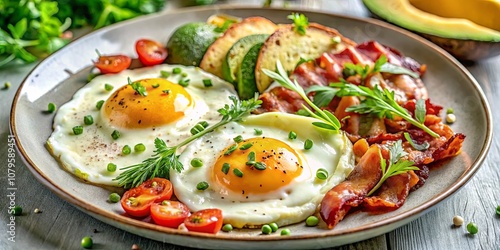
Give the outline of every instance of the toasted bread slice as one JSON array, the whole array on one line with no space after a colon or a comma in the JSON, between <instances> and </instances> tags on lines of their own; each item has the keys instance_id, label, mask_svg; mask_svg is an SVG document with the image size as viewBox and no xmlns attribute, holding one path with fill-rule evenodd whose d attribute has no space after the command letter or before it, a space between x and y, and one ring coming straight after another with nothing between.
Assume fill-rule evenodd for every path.
<instances>
[{"instance_id":1,"label":"toasted bread slice","mask_svg":"<svg viewBox=\"0 0 500 250\"><path fill-rule=\"evenodd\" d=\"M234 24L208 48L200 64L200 68L217 76L223 78L222 69L222 65L225 59L227 53L233 45L235 43L241 38L253 34L272 34L277 29L277 25L265 18L261 17L250 17L243 20L242 22Z\"/></svg>"},{"instance_id":2,"label":"toasted bread slice","mask_svg":"<svg viewBox=\"0 0 500 250\"><path fill-rule=\"evenodd\" d=\"M272 79L263 73L261 69L267 69L272 71L276 71L276 61L280 60L285 70L290 71L294 69L301 58L308 59L318 58L323 52L336 52L341 51L348 46L355 46L356 43L347 38L343 37L337 30L315 23L310 23L306 30L305 36L294 31L294 26L291 24L287 25L283 25L268 38L262 47L256 65L255 74L257 87L260 93L264 92L272 82Z\"/></svg>"}]
</instances>

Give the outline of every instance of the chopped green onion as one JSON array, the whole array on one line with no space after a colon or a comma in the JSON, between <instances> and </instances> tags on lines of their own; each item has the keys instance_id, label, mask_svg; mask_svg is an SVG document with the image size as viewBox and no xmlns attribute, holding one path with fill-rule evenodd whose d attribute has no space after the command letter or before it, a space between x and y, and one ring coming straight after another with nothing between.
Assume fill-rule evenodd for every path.
<instances>
[{"instance_id":1,"label":"chopped green onion","mask_svg":"<svg viewBox=\"0 0 500 250\"><path fill-rule=\"evenodd\" d=\"M261 230L262 234L271 234L272 232L272 228L270 227L271 226L266 224L262 226Z\"/></svg>"},{"instance_id":2,"label":"chopped green onion","mask_svg":"<svg viewBox=\"0 0 500 250\"><path fill-rule=\"evenodd\" d=\"M296 139L297 138L297 134L293 131L290 131L288 135L288 138L292 140Z\"/></svg>"},{"instance_id":3,"label":"chopped green onion","mask_svg":"<svg viewBox=\"0 0 500 250\"><path fill-rule=\"evenodd\" d=\"M254 153L253 151L249 153L247 157L247 160L246 165L253 165L251 166L255 165L256 156L255 151Z\"/></svg>"},{"instance_id":4,"label":"chopped green onion","mask_svg":"<svg viewBox=\"0 0 500 250\"><path fill-rule=\"evenodd\" d=\"M222 231L227 232L229 232L233 230L233 226L230 224L226 224L222 227Z\"/></svg>"},{"instance_id":5,"label":"chopped green onion","mask_svg":"<svg viewBox=\"0 0 500 250\"><path fill-rule=\"evenodd\" d=\"M453 108L449 108L446 110L446 114L453 114L454 113L454 109Z\"/></svg>"},{"instance_id":6,"label":"chopped green onion","mask_svg":"<svg viewBox=\"0 0 500 250\"><path fill-rule=\"evenodd\" d=\"M223 165L221 171L225 174L227 175L229 171L230 167L230 164L228 163L223 163Z\"/></svg>"},{"instance_id":7,"label":"chopped green onion","mask_svg":"<svg viewBox=\"0 0 500 250\"><path fill-rule=\"evenodd\" d=\"M79 135L83 133L83 127L81 126L74 126L72 129L74 134L77 135Z\"/></svg>"},{"instance_id":8,"label":"chopped green onion","mask_svg":"<svg viewBox=\"0 0 500 250\"><path fill-rule=\"evenodd\" d=\"M116 130L114 130L111 135L114 140L117 140L120 136L120 132Z\"/></svg>"},{"instance_id":9,"label":"chopped green onion","mask_svg":"<svg viewBox=\"0 0 500 250\"><path fill-rule=\"evenodd\" d=\"M114 86L110 84L106 83L104 86L104 88L106 91L110 91L113 90Z\"/></svg>"},{"instance_id":10,"label":"chopped green onion","mask_svg":"<svg viewBox=\"0 0 500 250\"><path fill-rule=\"evenodd\" d=\"M131 147L128 145L124 145L126 146L123 146L122 150L122 154L127 155L131 153Z\"/></svg>"},{"instance_id":11,"label":"chopped green onion","mask_svg":"<svg viewBox=\"0 0 500 250\"><path fill-rule=\"evenodd\" d=\"M11 213L11 215L17 216L22 215L22 207L18 205L16 205L12 208Z\"/></svg>"},{"instance_id":12,"label":"chopped green onion","mask_svg":"<svg viewBox=\"0 0 500 250\"><path fill-rule=\"evenodd\" d=\"M304 143L304 149L307 150L311 149L313 146L313 141L309 139L307 139Z\"/></svg>"},{"instance_id":13,"label":"chopped green onion","mask_svg":"<svg viewBox=\"0 0 500 250\"><path fill-rule=\"evenodd\" d=\"M182 69L178 67L177 67L173 69L172 72L174 74L180 74L182 71Z\"/></svg>"},{"instance_id":14,"label":"chopped green onion","mask_svg":"<svg viewBox=\"0 0 500 250\"><path fill-rule=\"evenodd\" d=\"M203 166L203 163L201 159L197 158L193 158L190 163L192 167L198 168Z\"/></svg>"},{"instance_id":15,"label":"chopped green onion","mask_svg":"<svg viewBox=\"0 0 500 250\"><path fill-rule=\"evenodd\" d=\"M165 89L167 90L163 90L161 91L165 94L170 94L171 90L169 89Z\"/></svg>"},{"instance_id":16,"label":"chopped green onion","mask_svg":"<svg viewBox=\"0 0 500 250\"><path fill-rule=\"evenodd\" d=\"M121 198L119 194L115 193L111 193L108 198L110 202L115 203L119 202Z\"/></svg>"},{"instance_id":17,"label":"chopped green onion","mask_svg":"<svg viewBox=\"0 0 500 250\"><path fill-rule=\"evenodd\" d=\"M142 143L138 143L140 144L136 144L134 147L134 151L137 152L144 152L146 149L145 145Z\"/></svg>"},{"instance_id":18,"label":"chopped green onion","mask_svg":"<svg viewBox=\"0 0 500 250\"><path fill-rule=\"evenodd\" d=\"M263 131L261 129L255 128L254 131L255 131L255 135L262 135Z\"/></svg>"},{"instance_id":19,"label":"chopped green onion","mask_svg":"<svg viewBox=\"0 0 500 250\"><path fill-rule=\"evenodd\" d=\"M272 232L276 232L277 231L279 227L278 227L277 223L273 222L274 223L270 223L269 226L271 227L272 231Z\"/></svg>"},{"instance_id":20,"label":"chopped green onion","mask_svg":"<svg viewBox=\"0 0 500 250\"><path fill-rule=\"evenodd\" d=\"M113 163L108 163L107 166L107 171L110 172L115 172L117 168L117 165Z\"/></svg>"},{"instance_id":21,"label":"chopped green onion","mask_svg":"<svg viewBox=\"0 0 500 250\"><path fill-rule=\"evenodd\" d=\"M189 75L185 72L182 72L181 75L181 77L186 77Z\"/></svg>"},{"instance_id":22,"label":"chopped green onion","mask_svg":"<svg viewBox=\"0 0 500 250\"><path fill-rule=\"evenodd\" d=\"M332 43L337 44L341 43L341 37L340 36L336 36L332 38Z\"/></svg>"},{"instance_id":23,"label":"chopped green onion","mask_svg":"<svg viewBox=\"0 0 500 250\"><path fill-rule=\"evenodd\" d=\"M212 87L213 85L211 79L204 79L202 80L205 87Z\"/></svg>"},{"instance_id":24,"label":"chopped green onion","mask_svg":"<svg viewBox=\"0 0 500 250\"><path fill-rule=\"evenodd\" d=\"M160 84L158 83L154 83L156 84L152 84L153 89L154 88L158 88Z\"/></svg>"},{"instance_id":25,"label":"chopped green onion","mask_svg":"<svg viewBox=\"0 0 500 250\"><path fill-rule=\"evenodd\" d=\"M48 109L46 110L50 113L54 113L52 112L56 111L56 106L55 104L51 102L51 103L48 104Z\"/></svg>"},{"instance_id":26,"label":"chopped green onion","mask_svg":"<svg viewBox=\"0 0 500 250\"><path fill-rule=\"evenodd\" d=\"M306 225L310 227L313 227L318 225L319 223L319 218L315 216L309 216L306 220Z\"/></svg>"},{"instance_id":27,"label":"chopped green onion","mask_svg":"<svg viewBox=\"0 0 500 250\"><path fill-rule=\"evenodd\" d=\"M253 144L251 143L247 143L243 145L238 149L242 150L246 150L253 146Z\"/></svg>"},{"instance_id":28,"label":"chopped green onion","mask_svg":"<svg viewBox=\"0 0 500 250\"><path fill-rule=\"evenodd\" d=\"M167 71L163 70L161 70L160 73L162 77L167 78L171 75L171 73Z\"/></svg>"},{"instance_id":29,"label":"chopped green onion","mask_svg":"<svg viewBox=\"0 0 500 250\"><path fill-rule=\"evenodd\" d=\"M290 229L286 228L282 230L280 234L282 236L289 236L291 233Z\"/></svg>"},{"instance_id":30,"label":"chopped green onion","mask_svg":"<svg viewBox=\"0 0 500 250\"><path fill-rule=\"evenodd\" d=\"M178 84L184 87L190 86L189 85L190 79L182 79L180 80L179 80Z\"/></svg>"},{"instance_id":31,"label":"chopped green onion","mask_svg":"<svg viewBox=\"0 0 500 250\"><path fill-rule=\"evenodd\" d=\"M81 241L81 246L86 249L91 249L93 246L93 241L91 237L87 236L85 237L83 237Z\"/></svg>"},{"instance_id":32,"label":"chopped green onion","mask_svg":"<svg viewBox=\"0 0 500 250\"><path fill-rule=\"evenodd\" d=\"M238 144L235 144L229 148L227 148L229 149L225 151L224 154L225 155L227 156L234 152L237 148L238 146Z\"/></svg>"},{"instance_id":33,"label":"chopped green onion","mask_svg":"<svg viewBox=\"0 0 500 250\"><path fill-rule=\"evenodd\" d=\"M88 115L84 116L84 124L89 125L93 124L94 122L93 117L91 115Z\"/></svg>"},{"instance_id":34,"label":"chopped green onion","mask_svg":"<svg viewBox=\"0 0 500 250\"><path fill-rule=\"evenodd\" d=\"M101 100L96 103L96 107L99 111L101 109L105 101L103 100Z\"/></svg>"},{"instance_id":35,"label":"chopped green onion","mask_svg":"<svg viewBox=\"0 0 500 250\"><path fill-rule=\"evenodd\" d=\"M263 170L267 169L267 167L265 163L261 162L257 162L253 165L255 169L259 170Z\"/></svg>"},{"instance_id":36,"label":"chopped green onion","mask_svg":"<svg viewBox=\"0 0 500 250\"><path fill-rule=\"evenodd\" d=\"M471 222L467 224L467 230L470 234L474 234L473 235L478 233L478 228L476 224L472 222Z\"/></svg>"},{"instance_id":37,"label":"chopped green onion","mask_svg":"<svg viewBox=\"0 0 500 250\"><path fill-rule=\"evenodd\" d=\"M234 170L233 168L233 172L236 176L241 177L243 176L243 171L242 173L239 169L235 168Z\"/></svg>"},{"instance_id":38,"label":"chopped green onion","mask_svg":"<svg viewBox=\"0 0 500 250\"><path fill-rule=\"evenodd\" d=\"M500 205L498 206L497 206L496 210L496 214L500 216Z\"/></svg>"},{"instance_id":39,"label":"chopped green onion","mask_svg":"<svg viewBox=\"0 0 500 250\"><path fill-rule=\"evenodd\" d=\"M241 135L237 135L239 136L233 138L233 140L237 143L239 143L243 141L243 137Z\"/></svg>"},{"instance_id":40,"label":"chopped green onion","mask_svg":"<svg viewBox=\"0 0 500 250\"><path fill-rule=\"evenodd\" d=\"M326 180L328 178L328 174L329 175L327 170L323 168L319 168L321 169L318 169L316 173L316 177L321 180Z\"/></svg>"},{"instance_id":41,"label":"chopped green onion","mask_svg":"<svg viewBox=\"0 0 500 250\"><path fill-rule=\"evenodd\" d=\"M199 190L202 191L207 189L209 186L209 184L207 182L203 181L201 182L199 182L196 187L198 191Z\"/></svg>"}]
</instances>

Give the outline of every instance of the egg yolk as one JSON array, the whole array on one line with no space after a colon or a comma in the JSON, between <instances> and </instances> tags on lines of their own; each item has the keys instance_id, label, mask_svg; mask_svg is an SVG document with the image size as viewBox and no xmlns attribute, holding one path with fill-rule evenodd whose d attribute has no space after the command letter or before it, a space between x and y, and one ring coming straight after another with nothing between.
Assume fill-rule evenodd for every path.
<instances>
[{"instance_id":1,"label":"egg yolk","mask_svg":"<svg viewBox=\"0 0 500 250\"><path fill-rule=\"evenodd\" d=\"M161 78L154 78L150 79L145 79L134 82L144 86L147 94L144 96L140 94L129 84L117 90L108 98L104 104L103 109L104 114L112 125L124 128L148 128L171 123L184 116L184 112L192 103L192 99L189 93L181 86Z\"/></svg>"},{"instance_id":2,"label":"egg yolk","mask_svg":"<svg viewBox=\"0 0 500 250\"><path fill-rule=\"evenodd\" d=\"M220 155L216 161L212 169L212 178L221 188L221 194L227 195L229 190L246 196L248 194L264 194L288 185L292 180L301 175L303 168L301 160L296 151L287 144L279 140L271 138L260 137L245 140L237 144L236 150L229 153L234 145L227 147ZM251 162L251 155L255 154L255 161ZM250 144L251 146L245 150ZM265 169L262 168L265 164Z\"/></svg>"}]
</instances>

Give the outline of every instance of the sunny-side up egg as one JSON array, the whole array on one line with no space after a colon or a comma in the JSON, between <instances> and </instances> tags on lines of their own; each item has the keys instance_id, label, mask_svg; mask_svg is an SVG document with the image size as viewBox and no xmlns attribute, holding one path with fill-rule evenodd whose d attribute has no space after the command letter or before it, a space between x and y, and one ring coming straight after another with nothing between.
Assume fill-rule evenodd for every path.
<instances>
[{"instance_id":1,"label":"sunny-side up egg","mask_svg":"<svg viewBox=\"0 0 500 250\"><path fill-rule=\"evenodd\" d=\"M308 216L314 214L325 193L345 178L355 166L351 143L343 133L332 133L313 127L312 123L315 119L296 115L272 112L259 115L250 116L240 123L230 123L222 128L204 136L190 145L184 150L179 159L184 164L184 170L178 172L171 170L170 179L174 186L175 196L193 211L209 208L218 208L222 210L225 223L230 223L235 227L254 227L273 222L279 225L287 225L305 220ZM319 169L328 171L328 179L322 180L317 178L316 174ZM306 150L304 145L307 138L313 142L312 148ZM202 164L191 165L191 161L196 158L201 160ZM290 130L297 134L295 139L289 139ZM235 139L240 135L242 140Z\"/></svg>"},{"instance_id":2,"label":"sunny-side up egg","mask_svg":"<svg viewBox=\"0 0 500 250\"><path fill-rule=\"evenodd\" d=\"M158 137L166 141L167 145L173 146L192 135L189 130L202 120L212 124L220 120L217 110L230 102L229 96L237 95L232 85L198 68L175 65L158 65L159 66L124 71L118 74L114 74L98 76L74 94L72 100L60 107L54 119L53 132L47 142L49 149L68 171L89 182L107 185L118 185L114 179L122 172L121 168L140 163L152 155L154 150L154 139ZM129 80L145 87L146 95L142 96L129 84ZM73 130L75 126L81 126L83 131L78 135ZM188 83L187 87L178 84L181 80ZM109 163L116 165L114 172L112 164L108 170ZM127 145L130 150L130 155L126 151ZM165 74L170 74L169 78L164 78ZM90 125L89 116L93 120Z\"/></svg>"}]
</instances>

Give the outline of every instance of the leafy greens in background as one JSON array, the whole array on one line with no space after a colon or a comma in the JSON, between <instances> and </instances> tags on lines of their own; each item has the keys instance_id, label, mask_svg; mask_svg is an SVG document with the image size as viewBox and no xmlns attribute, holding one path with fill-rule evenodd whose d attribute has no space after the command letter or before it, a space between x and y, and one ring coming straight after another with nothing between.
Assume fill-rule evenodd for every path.
<instances>
[{"instance_id":1,"label":"leafy greens in background","mask_svg":"<svg viewBox=\"0 0 500 250\"><path fill-rule=\"evenodd\" d=\"M71 37L63 33L70 28L77 28L85 26L90 26L96 29L114 23L142 15L160 11L164 6L167 0L0 0L0 67L12 62L30 63L59 49L68 43Z\"/></svg>"}]
</instances>

